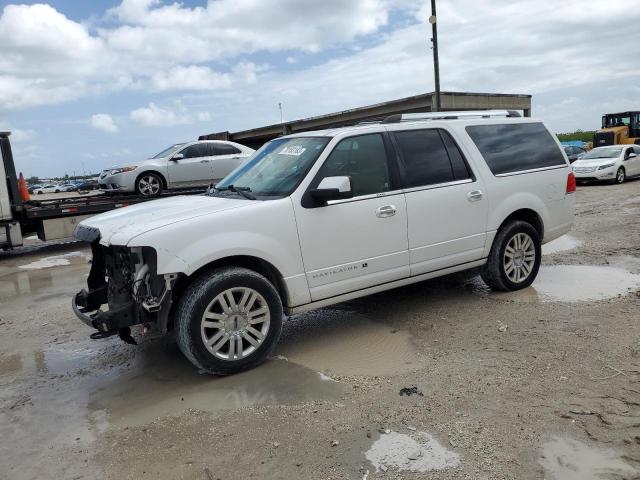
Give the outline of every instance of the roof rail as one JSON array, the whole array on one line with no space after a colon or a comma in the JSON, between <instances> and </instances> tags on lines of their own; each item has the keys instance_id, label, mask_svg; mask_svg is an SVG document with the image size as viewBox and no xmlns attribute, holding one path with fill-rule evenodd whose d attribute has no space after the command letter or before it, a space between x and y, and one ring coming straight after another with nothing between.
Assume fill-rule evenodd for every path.
<instances>
[{"instance_id":1,"label":"roof rail","mask_svg":"<svg viewBox=\"0 0 640 480\"><path fill-rule=\"evenodd\" d=\"M519 112L512 110L478 110L474 111L460 111L438 112L410 113L400 114L396 114L386 117L382 122L383 124L425 120L444 120L466 118L501 118L520 117Z\"/></svg>"}]
</instances>

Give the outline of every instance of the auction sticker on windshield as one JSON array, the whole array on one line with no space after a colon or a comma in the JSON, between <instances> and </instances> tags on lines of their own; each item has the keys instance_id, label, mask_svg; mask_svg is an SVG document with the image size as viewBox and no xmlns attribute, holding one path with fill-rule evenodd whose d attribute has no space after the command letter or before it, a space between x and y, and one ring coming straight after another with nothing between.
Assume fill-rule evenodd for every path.
<instances>
[{"instance_id":1,"label":"auction sticker on windshield","mask_svg":"<svg viewBox=\"0 0 640 480\"><path fill-rule=\"evenodd\" d=\"M278 154L285 155L299 156L302 155L305 151L307 149L301 146L286 146L286 147L282 149Z\"/></svg>"}]
</instances>

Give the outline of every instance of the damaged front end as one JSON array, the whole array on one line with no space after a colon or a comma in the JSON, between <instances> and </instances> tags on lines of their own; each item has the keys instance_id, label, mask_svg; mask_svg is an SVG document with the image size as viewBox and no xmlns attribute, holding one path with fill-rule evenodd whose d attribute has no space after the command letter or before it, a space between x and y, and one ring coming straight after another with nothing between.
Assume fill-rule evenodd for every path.
<instances>
[{"instance_id":1,"label":"damaged front end","mask_svg":"<svg viewBox=\"0 0 640 480\"><path fill-rule=\"evenodd\" d=\"M159 333L167 333L172 300L172 286L177 278L177 274L156 275L157 258L155 250L149 247L102 246L99 242L99 238L90 238L93 258L90 273L87 280L88 289L84 289L76 294L72 301L72 307L77 317L86 324L97 329L90 337L95 339L104 338L117 334L127 343L136 343L131 334L131 326L140 325L141 333L153 330Z\"/></svg>"}]
</instances>

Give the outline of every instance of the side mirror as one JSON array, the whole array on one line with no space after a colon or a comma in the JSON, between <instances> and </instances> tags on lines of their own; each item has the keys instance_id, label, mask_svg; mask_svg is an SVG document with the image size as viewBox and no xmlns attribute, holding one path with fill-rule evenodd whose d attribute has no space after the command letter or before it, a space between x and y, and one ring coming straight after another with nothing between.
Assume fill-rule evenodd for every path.
<instances>
[{"instance_id":1,"label":"side mirror","mask_svg":"<svg viewBox=\"0 0 640 480\"><path fill-rule=\"evenodd\" d=\"M323 178L316 189L311 190L311 196L318 201L325 203L332 200L348 199L353 197L353 192L351 186L351 178L348 176L336 176Z\"/></svg>"},{"instance_id":2,"label":"side mirror","mask_svg":"<svg viewBox=\"0 0 640 480\"><path fill-rule=\"evenodd\" d=\"M637 154L635 153L630 153L627 158L627 160L633 158L637 157Z\"/></svg>"},{"instance_id":3,"label":"side mirror","mask_svg":"<svg viewBox=\"0 0 640 480\"><path fill-rule=\"evenodd\" d=\"M171 159L172 161L176 161L180 160L184 158L184 154L180 153L176 153Z\"/></svg>"}]
</instances>

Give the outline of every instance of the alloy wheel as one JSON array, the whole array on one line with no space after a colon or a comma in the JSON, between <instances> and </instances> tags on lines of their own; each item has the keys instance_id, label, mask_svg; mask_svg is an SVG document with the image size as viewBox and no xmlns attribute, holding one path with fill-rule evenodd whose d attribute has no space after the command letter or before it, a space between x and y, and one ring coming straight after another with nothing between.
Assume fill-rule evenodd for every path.
<instances>
[{"instance_id":1,"label":"alloy wheel","mask_svg":"<svg viewBox=\"0 0 640 480\"><path fill-rule=\"evenodd\" d=\"M531 237L527 234L522 232L514 235L509 241L505 249L503 261L504 272L511 281L515 283L520 283L527 279L531 273L534 267L536 258L536 252L534 243Z\"/></svg>"},{"instance_id":2,"label":"alloy wheel","mask_svg":"<svg viewBox=\"0 0 640 480\"><path fill-rule=\"evenodd\" d=\"M235 361L245 358L259 348L267 336L270 326L270 310L264 297L255 290L245 287L238 287L225 290L216 296L209 304L205 310L201 321L201 336L207 350L217 358L228 361Z\"/></svg>"},{"instance_id":3,"label":"alloy wheel","mask_svg":"<svg viewBox=\"0 0 640 480\"><path fill-rule=\"evenodd\" d=\"M145 196L154 195L158 193L161 187L159 181L156 177L151 175L147 175L140 178L138 182L139 187L139 191Z\"/></svg>"}]
</instances>

